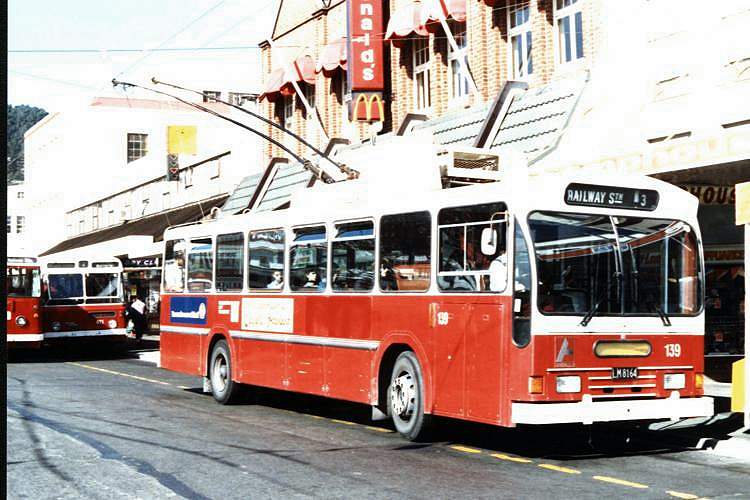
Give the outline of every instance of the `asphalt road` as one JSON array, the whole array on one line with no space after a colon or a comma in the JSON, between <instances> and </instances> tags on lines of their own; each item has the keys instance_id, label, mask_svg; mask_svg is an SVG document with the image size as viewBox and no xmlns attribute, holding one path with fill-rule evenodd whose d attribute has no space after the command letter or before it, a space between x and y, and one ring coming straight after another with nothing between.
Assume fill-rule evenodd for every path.
<instances>
[{"instance_id":1,"label":"asphalt road","mask_svg":"<svg viewBox=\"0 0 750 500\"><path fill-rule=\"evenodd\" d=\"M399 437L388 424L369 422L369 407L267 390L251 389L239 405L221 406L200 391L201 380L166 371L134 358L134 354L87 348L10 355L7 383L7 498L288 498L303 497L352 498L577 498L750 498L750 457L734 458L692 448L737 427L728 424L648 432L632 428L565 426L550 428L499 429L488 426L441 420L432 441L412 444Z\"/></svg>"}]
</instances>

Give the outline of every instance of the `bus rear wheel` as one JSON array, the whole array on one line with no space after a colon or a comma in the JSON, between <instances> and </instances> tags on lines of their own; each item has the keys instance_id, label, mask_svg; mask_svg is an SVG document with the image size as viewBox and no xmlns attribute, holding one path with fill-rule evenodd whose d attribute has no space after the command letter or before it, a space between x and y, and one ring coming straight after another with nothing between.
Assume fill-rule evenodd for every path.
<instances>
[{"instance_id":1,"label":"bus rear wheel","mask_svg":"<svg viewBox=\"0 0 750 500\"><path fill-rule=\"evenodd\" d=\"M222 404L229 404L235 400L239 392L240 385L232 380L232 369L230 352L229 347L226 341L222 339L217 342L212 349L209 366L209 377L211 384L211 391L213 396L216 401Z\"/></svg>"},{"instance_id":2,"label":"bus rear wheel","mask_svg":"<svg viewBox=\"0 0 750 500\"><path fill-rule=\"evenodd\" d=\"M431 416L424 413L424 387L421 369L418 361L413 352L407 351L400 354L396 359L393 369L387 397L389 407L389 411L396 429L401 435L412 441L424 439L430 426Z\"/></svg>"}]
</instances>

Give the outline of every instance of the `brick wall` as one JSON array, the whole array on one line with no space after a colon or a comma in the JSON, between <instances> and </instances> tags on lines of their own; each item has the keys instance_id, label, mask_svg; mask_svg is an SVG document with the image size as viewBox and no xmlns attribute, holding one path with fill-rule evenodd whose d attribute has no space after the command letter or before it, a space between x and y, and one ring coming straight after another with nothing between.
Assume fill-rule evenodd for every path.
<instances>
[{"instance_id":1,"label":"brick wall","mask_svg":"<svg viewBox=\"0 0 750 500\"><path fill-rule=\"evenodd\" d=\"M466 106L494 99L510 76L510 42L508 36L508 8L529 4L532 33L533 74L527 79L531 87L540 86L572 71L590 67L595 60L602 40L601 26L602 0L579 0L582 9L584 59L574 64L560 65L557 61L557 31L554 21L554 0L496 0L493 7L482 0L467 0L468 63L479 92L478 96L471 94L457 106L450 99L451 70L448 61L448 40L441 28L429 36L431 96L430 117L438 117ZM267 75L282 61L307 53L317 60L325 45L346 32L346 2L338 2L328 9L321 9L312 14L296 9L297 3L283 0L280 14L286 26L293 26L274 40L274 47L263 45L263 71ZM391 95L386 97L386 106L390 107L391 119L384 124L384 132L397 128L408 113L415 111L415 91L412 38L400 49L387 42L385 49L391 60L385 76L391 87ZM316 76L315 104L328 138L345 137L357 140L368 136L367 124L349 123L343 114L344 99L341 92L341 79L346 76L340 69L331 79L321 73ZM326 141L304 121L304 108L297 99L293 130L324 147ZM265 102L263 108L267 116L281 122L282 99L277 104ZM414 0L388 0L391 13ZM266 149L267 156L285 156L280 149L270 145ZM293 144L279 132L269 128L269 134L289 145ZM297 143L294 148L300 153L309 152Z\"/></svg>"}]
</instances>

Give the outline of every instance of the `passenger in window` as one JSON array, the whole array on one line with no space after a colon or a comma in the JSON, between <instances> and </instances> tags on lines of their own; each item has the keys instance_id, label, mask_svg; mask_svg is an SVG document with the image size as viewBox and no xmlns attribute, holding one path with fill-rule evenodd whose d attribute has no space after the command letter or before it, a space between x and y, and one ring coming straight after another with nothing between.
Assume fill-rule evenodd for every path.
<instances>
[{"instance_id":1,"label":"passenger in window","mask_svg":"<svg viewBox=\"0 0 750 500\"><path fill-rule=\"evenodd\" d=\"M396 277L396 273L393 267L391 260L387 258L382 260L380 272L381 280L381 290L398 290L398 282Z\"/></svg>"},{"instance_id":2,"label":"passenger in window","mask_svg":"<svg viewBox=\"0 0 750 500\"><path fill-rule=\"evenodd\" d=\"M274 271L272 275L272 281L267 285L267 289L283 289L283 275L281 271Z\"/></svg>"},{"instance_id":3,"label":"passenger in window","mask_svg":"<svg viewBox=\"0 0 750 500\"><path fill-rule=\"evenodd\" d=\"M489 287L490 291L497 292L504 290L507 284L507 260L506 253L502 252L490 263L489 270L490 273L489 278Z\"/></svg>"},{"instance_id":4,"label":"passenger in window","mask_svg":"<svg viewBox=\"0 0 750 500\"><path fill-rule=\"evenodd\" d=\"M319 283L317 271L313 268L314 269L308 269L305 273L306 283L302 286L305 288L315 288L319 286Z\"/></svg>"}]
</instances>

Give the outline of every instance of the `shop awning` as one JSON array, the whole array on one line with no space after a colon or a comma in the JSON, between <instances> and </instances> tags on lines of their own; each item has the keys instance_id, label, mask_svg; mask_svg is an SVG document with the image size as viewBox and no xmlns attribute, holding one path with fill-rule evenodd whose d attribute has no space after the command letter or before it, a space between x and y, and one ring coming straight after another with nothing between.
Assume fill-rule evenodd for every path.
<instances>
[{"instance_id":1,"label":"shop awning","mask_svg":"<svg viewBox=\"0 0 750 500\"><path fill-rule=\"evenodd\" d=\"M453 19L463 23L466 19L466 0L414 0L414 1L394 11L391 16L387 28L386 39L391 41L395 46L400 47L405 44L405 39L412 35L425 36L440 29L440 18Z\"/></svg>"},{"instance_id":2,"label":"shop awning","mask_svg":"<svg viewBox=\"0 0 750 500\"><path fill-rule=\"evenodd\" d=\"M293 95L294 91L293 82L303 82L314 85L315 81L315 62L311 56L305 55L296 59L284 68L277 68L271 72L264 86L264 91L259 97L260 100L267 99L273 103L280 95L285 96Z\"/></svg>"},{"instance_id":3,"label":"shop awning","mask_svg":"<svg viewBox=\"0 0 750 500\"><path fill-rule=\"evenodd\" d=\"M330 77L339 67L346 72L347 66L347 40L344 36L326 45L323 49L316 65L316 73L323 72L325 76Z\"/></svg>"},{"instance_id":4,"label":"shop awning","mask_svg":"<svg viewBox=\"0 0 750 500\"><path fill-rule=\"evenodd\" d=\"M157 214L125 222L119 225L88 233L65 240L44 252L40 256L48 255L91 245L129 236L152 236L155 241L160 241L166 228L171 226L199 220L210 213L213 207L221 206L226 200L229 195L223 195Z\"/></svg>"},{"instance_id":5,"label":"shop awning","mask_svg":"<svg viewBox=\"0 0 750 500\"><path fill-rule=\"evenodd\" d=\"M421 9L420 22L427 30L434 33L440 28L440 20L443 16L447 19L453 19L458 22L464 22L466 19L466 0L429 0L424 3Z\"/></svg>"},{"instance_id":6,"label":"shop awning","mask_svg":"<svg viewBox=\"0 0 750 500\"><path fill-rule=\"evenodd\" d=\"M429 33L421 22L422 12L422 3L418 0L416 0L392 12L387 27L385 39L391 41L396 47L401 47L406 44L406 39L413 34L420 36L427 36Z\"/></svg>"}]
</instances>

